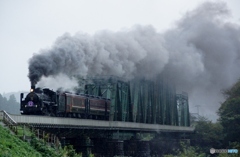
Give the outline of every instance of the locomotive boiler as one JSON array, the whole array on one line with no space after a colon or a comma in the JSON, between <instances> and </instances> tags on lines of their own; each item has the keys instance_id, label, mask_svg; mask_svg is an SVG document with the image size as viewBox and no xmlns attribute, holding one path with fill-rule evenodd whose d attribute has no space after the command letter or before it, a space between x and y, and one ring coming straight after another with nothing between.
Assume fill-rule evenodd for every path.
<instances>
[{"instance_id":1,"label":"locomotive boiler","mask_svg":"<svg viewBox=\"0 0 240 157\"><path fill-rule=\"evenodd\" d=\"M83 94L77 94L68 92L60 91L54 91L47 88L42 89L40 88L35 89L32 85L30 93L28 93L24 99L24 93L21 93L20 110L21 114L26 115L42 115L62 117L86 118L91 119L109 120L110 104L111 103L110 99Z\"/></svg>"}]
</instances>

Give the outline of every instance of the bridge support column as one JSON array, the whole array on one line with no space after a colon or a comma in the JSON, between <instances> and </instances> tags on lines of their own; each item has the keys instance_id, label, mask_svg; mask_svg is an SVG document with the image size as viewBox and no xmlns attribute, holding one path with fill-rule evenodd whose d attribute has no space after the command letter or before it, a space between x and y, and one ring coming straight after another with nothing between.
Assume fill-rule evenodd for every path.
<instances>
[{"instance_id":1,"label":"bridge support column","mask_svg":"<svg viewBox=\"0 0 240 157\"><path fill-rule=\"evenodd\" d=\"M106 154L107 152L108 157L119 156L124 156L124 152L123 141L119 140L109 140L107 146L108 144L108 148Z\"/></svg>"},{"instance_id":2,"label":"bridge support column","mask_svg":"<svg viewBox=\"0 0 240 157\"><path fill-rule=\"evenodd\" d=\"M82 146L81 144L82 150L82 157L89 157L92 152L92 149L93 145L91 139L88 137L84 137L86 138L82 139Z\"/></svg>"},{"instance_id":3,"label":"bridge support column","mask_svg":"<svg viewBox=\"0 0 240 157\"><path fill-rule=\"evenodd\" d=\"M149 157L150 155L150 146L148 141L138 141L138 142L137 146L138 144L136 155L136 157Z\"/></svg>"}]
</instances>

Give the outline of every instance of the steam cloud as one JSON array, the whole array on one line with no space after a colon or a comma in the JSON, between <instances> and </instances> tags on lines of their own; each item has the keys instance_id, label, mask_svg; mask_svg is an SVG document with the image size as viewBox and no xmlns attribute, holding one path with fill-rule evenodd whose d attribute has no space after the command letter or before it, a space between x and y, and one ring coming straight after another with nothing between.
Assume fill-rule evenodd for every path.
<instances>
[{"instance_id":1,"label":"steam cloud","mask_svg":"<svg viewBox=\"0 0 240 157\"><path fill-rule=\"evenodd\" d=\"M90 75L113 75L130 79L137 77L141 77L150 79L159 74L168 76L169 80L175 83L179 89L189 92L190 108L194 112L194 105L201 105L201 111L211 118L216 119L215 113L220 105L219 103L223 98L220 91L232 85L240 77L240 61L240 25L226 21L230 18L230 12L225 3L212 3L208 2L203 4L196 9L188 13L176 23L176 27L164 33L159 33L151 26L135 26L128 30L124 30L117 32L101 31L92 36L87 34L81 33L72 36L67 33L57 39L52 48L48 50L41 50L39 54L35 54L29 61L29 77L32 84L36 84L43 77L55 76L60 74L64 74L68 76L79 75L83 76Z\"/></svg>"},{"instance_id":2,"label":"steam cloud","mask_svg":"<svg viewBox=\"0 0 240 157\"><path fill-rule=\"evenodd\" d=\"M46 76L56 75L60 73L67 74L68 76L77 75L75 74L84 76L89 75L115 75L121 77L126 77L129 79L139 76L143 76L149 78L154 76L155 74L160 73L168 61L168 53L163 46L163 40L159 34L150 26L145 27L139 26L135 26L132 30L119 32L115 33L106 31L99 32L93 36L86 34L77 34L73 36L66 34L57 39L52 49L48 50L44 50L39 54L34 55L30 60L29 69L29 77L31 82L36 83L39 81L42 76Z\"/></svg>"}]
</instances>

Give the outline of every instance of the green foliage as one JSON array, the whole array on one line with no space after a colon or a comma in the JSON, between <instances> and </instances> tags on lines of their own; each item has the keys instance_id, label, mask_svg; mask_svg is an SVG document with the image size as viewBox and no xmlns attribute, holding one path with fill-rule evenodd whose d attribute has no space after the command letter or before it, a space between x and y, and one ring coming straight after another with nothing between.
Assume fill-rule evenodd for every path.
<instances>
[{"instance_id":1,"label":"green foliage","mask_svg":"<svg viewBox=\"0 0 240 157\"><path fill-rule=\"evenodd\" d=\"M236 98L236 97L240 97L240 80L237 80L239 81L235 84L229 89L223 91L223 93L227 99Z\"/></svg>"},{"instance_id":2,"label":"green foliage","mask_svg":"<svg viewBox=\"0 0 240 157\"><path fill-rule=\"evenodd\" d=\"M236 149L240 150L240 138L239 134L240 130L240 79L234 86L229 89L224 91L223 95L224 94L226 98L225 102L222 103L220 109L219 107L218 114L220 118L218 122L214 123L203 117L201 117L196 121L194 122L195 128L195 134L192 135L191 139L191 143L194 148L189 147L188 149L184 148L177 156L196 156L195 152L204 152L209 155L209 148L222 149ZM217 154L222 157L229 156L237 156L240 154ZM191 154L187 154L188 151ZM193 149L198 148L200 149Z\"/></svg>"},{"instance_id":3,"label":"green foliage","mask_svg":"<svg viewBox=\"0 0 240 157\"><path fill-rule=\"evenodd\" d=\"M204 117L199 117L199 120L195 122L195 134L192 135L191 140L192 146L200 148L199 150L202 152L209 152L209 149L212 148L222 148L222 142L223 138L222 131L223 129L220 123L219 122L215 123L213 123L206 118Z\"/></svg>"},{"instance_id":4,"label":"green foliage","mask_svg":"<svg viewBox=\"0 0 240 157\"><path fill-rule=\"evenodd\" d=\"M79 154L75 153L75 151L72 146L65 146L64 149L56 149L52 147L50 147L47 143L42 140L40 140L33 136L29 129L26 126L25 130L26 134L31 135L32 135L32 139L30 143L26 142L23 141L18 138L17 135L12 135L9 130L4 128L0 125L0 156L3 157L81 157L81 154ZM17 127L20 128L21 131L22 129L21 125Z\"/></svg>"},{"instance_id":5,"label":"green foliage","mask_svg":"<svg viewBox=\"0 0 240 157\"><path fill-rule=\"evenodd\" d=\"M63 157L82 157L82 155L81 154L77 154L73 148L73 146L71 145L67 145L69 146L65 146L63 150L61 150L60 156Z\"/></svg>"},{"instance_id":6,"label":"green foliage","mask_svg":"<svg viewBox=\"0 0 240 157\"><path fill-rule=\"evenodd\" d=\"M63 147L65 148L63 149L59 149L57 152L56 149L51 147L47 145L47 143L42 140L40 140L35 137L33 137L31 141L31 145L39 152L41 153L43 157L81 157L81 155L77 154L71 145Z\"/></svg>"},{"instance_id":7,"label":"green foliage","mask_svg":"<svg viewBox=\"0 0 240 157\"><path fill-rule=\"evenodd\" d=\"M142 134L144 133L141 134L137 133L137 138L142 141L149 141L153 139L154 138L154 134L148 133L146 133Z\"/></svg>"},{"instance_id":8,"label":"green foliage","mask_svg":"<svg viewBox=\"0 0 240 157\"><path fill-rule=\"evenodd\" d=\"M0 156L3 157L42 157L42 155L31 147L28 143L24 142L15 136L10 134L9 130L5 129L1 126L0 127Z\"/></svg>"},{"instance_id":9,"label":"green foliage","mask_svg":"<svg viewBox=\"0 0 240 157\"><path fill-rule=\"evenodd\" d=\"M203 153L199 153L199 150L195 147L185 145L187 144L181 143L181 149L179 152L178 150L177 157L204 157L207 156ZM175 155L164 155L164 157L175 157Z\"/></svg>"},{"instance_id":10,"label":"green foliage","mask_svg":"<svg viewBox=\"0 0 240 157\"><path fill-rule=\"evenodd\" d=\"M16 125L16 132L15 132L18 137L22 137L23 135L28 136L32 136L33 134L29 128L27 127L22 126L18 125L17 127Z\"/></svg>"},{"instance_id":11,"label":"green foliage","mask_svg":"<svg viewBox=\"0 0 240 157\"><path fill-rule=\"evenodd\" d=\"M220 122L223 127L224 142L225 146L227 146L229 142L240 142L240 138L239 134L240 130L240 81L238 81L233 87L228 90L224 91L224 93L226 97L227 98L225 102L221 104L221 106L218 111L218 115L220 116L219 120Z\"/></svg>"},{"instance_id":12,"label":"green foliage","mask_svg":"<svg viewBox=\"0 0 240 157\"><path fill-rule=\"evenodd\" d=\"M43 155L43 157L57 157L57 156L56 152L55 154L53 148L46 146L46 143L44 141L36 139L37 138L33 138L31 141L31 146Z\"/></svg>"},{"instance_id":13,"label":"green foliage","mask_svg":"<svg viewBox=\"0 0 240 157\"><path fill-rule=\"evenodd\" d=\"M240 143L234 142L229 144L229 149L238 149L238 151L240 151ZM239 152L238 153L238 154L233 153L233 154L224 153L220 154L219 153L219 157L239 157Z\"/></svg>"}]
</instances>

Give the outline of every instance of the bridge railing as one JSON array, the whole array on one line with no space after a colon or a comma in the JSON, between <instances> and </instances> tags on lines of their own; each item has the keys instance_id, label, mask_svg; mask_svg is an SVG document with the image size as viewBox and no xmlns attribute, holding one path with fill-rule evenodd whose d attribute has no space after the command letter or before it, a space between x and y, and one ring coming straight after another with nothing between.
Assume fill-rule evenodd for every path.
<instances>
[{"instance_id":1,"label":"bridge railing","mask_svg":"<svg viewBox=\"0 0 240 157\"><path fill-rule=\"evenodd\" d=\"M3 122L8 125L12 126L17 124L6 111L3 110L2 112L1 110L2 114Z\"/></svg>"},{"instance_id":2,"label":"bridge railing","mask_svg":"<svg viewBox=\"0 0 240 157\"><path fill-rule=\"evenodd\" d=\"M1 112L0 110L0 120L2 120L4 124L8 126L14 133L17 133L17 122L13 119L11 117L6 111L2 110Z\"/></svg>"},{"instance_id":3,"label":"bridge railing","mask_svg":"<svg viewBox=\"0 0 240 157\"><path fill-rule=\"evenodd\" d=\"M15 121L11 116L15 117L13 116L15 115L11 115L7 113L7 112L3 110L4 111L0 111L0 120L2 120L4 124L10 128L14 133L24 140L29 141L30 141L32 137L29 135L26 134L30 134L26 132L30 132L30 131L35 134L38 139L42 139L46 142L52 145L55 145L58 149L61 144L60 145L60 141L56 135L47 133L47 132L36 129L32 126L31 126L24 124L20 124Z\"/></svg>"}]
</instances>

